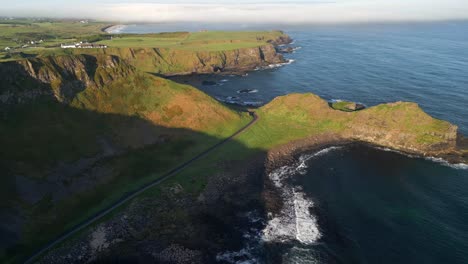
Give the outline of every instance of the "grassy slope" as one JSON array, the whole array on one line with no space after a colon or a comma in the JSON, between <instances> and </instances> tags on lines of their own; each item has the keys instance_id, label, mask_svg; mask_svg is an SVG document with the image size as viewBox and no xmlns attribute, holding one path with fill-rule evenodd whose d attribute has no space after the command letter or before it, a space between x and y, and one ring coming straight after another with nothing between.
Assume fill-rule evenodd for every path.
<instances>
[{"instance_id":1,"label":"grassy slope","mask_svg":"<svg viewBox=\"0 0 468 264\"><path fill-rule=\"evenodd\" d=\"M2 207L14 204L23 208L27 213L25 231L22 241L22 245L9 249L9 257L18 256L27 252L31 249L48 241L66 229L121 197L123 193L130 191L155 178L231 134L251 120L248 115L232 111L198 90L147 74L137 73L129 78L117 81L100 89L88 89L80 93L68 106L51 102L39 102L20 107L4 117L0 125L1 151L2 166L12 173L42 179L49 170L55 166L57 162L71 162L83 157L90 157L102 151L96 139L105 138L118 148L126 149L125 153L113 158L106 158L100 162L99 167L112 170L111 176L105 183L85 192L70 197L58 203L52 202L49 197L44 197L39 203L32 205L23 202L14 192L14 179L4 177L2 187ZM156 142L148 145L155 138Z\"/></svg>"}]
</instances>

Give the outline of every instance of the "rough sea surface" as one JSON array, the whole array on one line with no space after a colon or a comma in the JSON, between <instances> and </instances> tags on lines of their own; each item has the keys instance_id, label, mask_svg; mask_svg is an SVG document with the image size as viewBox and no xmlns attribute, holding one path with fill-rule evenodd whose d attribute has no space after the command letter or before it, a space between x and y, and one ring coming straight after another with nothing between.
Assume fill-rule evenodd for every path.
<instances>
[{"instance_id":1,"label":"rough sea surface","mask_svg":"<svg viewBox=\"0 0 468 264\"><path fill-rule=\"evenodd\" d=\"M468 165L449 166L442 161L410 157L387 150L353 145L344 147L335 147L311 153L304 153L296 164L280 168L269 175L270 180L278 187L285 206L279 215L271 216L264 219L253 211L248 217L253 225L246 227L245 248L230 252L220 252L218 260L224 263L261 263L270 258L265 255L277 254L284 263L468 263ZM395 101L415 101L432 116L449 121L459 126L462 133L468 136L468 22L441 22L437 23L402 24L303 26L292 27L276 25L250 27L246 24L241 29L284 29L295 41L291 46L297 48L294 53L284 55L291 62L287 65L276 65L241 76L202 76L176 79L176 81L189 82L220 100L243 104L263 105L276 96L296 92L311 92L328 99L345 99L363 103L368 106ZM181 24L135 25L124 28L122 32L143 33L180 30L221 29L239 29L237 25L193 25L189 28ZM272 253L265 245L276 244ZM203 81L210 81L210 85L203 85Z\"/></svg>"}]
</instances>

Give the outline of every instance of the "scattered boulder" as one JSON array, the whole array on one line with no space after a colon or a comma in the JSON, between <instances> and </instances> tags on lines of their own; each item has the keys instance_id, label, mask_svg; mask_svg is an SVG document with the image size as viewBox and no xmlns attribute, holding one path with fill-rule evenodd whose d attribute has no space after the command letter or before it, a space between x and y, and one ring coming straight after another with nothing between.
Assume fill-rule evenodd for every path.
<instances>
[{"instance_id":1,"label":"scattered boulder","mask_svg":"<svg viewBox=\"0 0 468 264\"><path fill-rule=\"evenodd\" d=\"M279 49L278 47L278 52L281 53L292 53L294 52L294 48L292 47L280 47Z\"/></svg>"},{"instance_id":2,"label":"scattered boulder","mask_svg":"<svg viewBox=\"0 0 468 264\"><path fill-rule=\"evenodd\" d=\"M348 112L352 112L361 110L365 109L365 106L363 104L347 101L336 101L331 103L330 104L330 105L333 109Z\"/></svg>"}]
</instances>

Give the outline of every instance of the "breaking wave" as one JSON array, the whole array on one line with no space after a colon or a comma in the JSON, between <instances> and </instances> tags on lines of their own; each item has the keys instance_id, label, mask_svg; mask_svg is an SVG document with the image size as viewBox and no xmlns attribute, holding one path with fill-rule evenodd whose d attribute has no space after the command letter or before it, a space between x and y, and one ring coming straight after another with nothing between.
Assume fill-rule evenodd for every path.
<instances>
[{"instance_id":1,"label":"breaking wave","mask_svg":"<svg viewBox=\"0 0 468 264\"><path fill-rule=\"evenodd\" d=\"M243 248L237 251L228 251L220 253L215 257L218 262L222 262L234 264L253 264L262 263L258 256L258 252L261 248L261 230L258 224L262 225L264 224L263 219L257 211L252 211L245 214L244 217L246 217L249 223L254 226L244 231L243 236L245 243Z\"/></svg>"},{"instance_id":2,"label":"breaking wave","mask_svg":"<svg viewBox=\"0 0 468 264\"><path fill-rule=\"evenodd\" d=\"M423 158L430 161L437 163L441 165L455 169L462 170L468 170L468 164L462 163L451 163L441 158L433 157L423 157L406 153L396 150L388 148L377 147L377 149L389 152L392 152L400 154L410 158Z\"/></svg>"},{"instance_id":3,"label":"breaking wave","mask_svg":"<svg viewBox=\"0 0 468 264\"><path fill-rule=\"evenodd\" d=\"M239 94L243 94L250 93L248 94L254 93L258 93L258 90L256 89L244 89L242 90L238 90L237 93Z\"/></svg>"},{"instance_id":4,"label":"breaking wave","mask_svg":"<svg viewBox=\"0 0 468 264\"><path fill-rule=\"evenodd\" d=\"M287 62L275 64L271 64L266 66L258 67L255 69L256 71L260 70L273 69L281 67L287 65L291 64L296 61L293 59L289 59Z\"/></svg>"},{"instance_id":5,"label":"breaking wave","mask_svg":"<svg viewBox=\"0 0 468 264\"><path fill-rule=\"evenodd\" d=\"M458 163L454 164L450 163L447 161L441 158L431 157L426 157L425 159L438 163L442 165L456 169L464 170L468 170L468 164L462 163Z\"/></svg>"},{"instance_id":6,"label":"breaking wave","mask_svg":"<svg viewBox=\"0 0 468 264\"><path fill-rule=\"evenodd\" d=\"M127 25L115 25L113 26L112 26L106 29L105 30L106 33L115 34L122 33L122 31L124 31L127 27Z\"/></svg>"},{"instance_id":7,"label":"breaking wave","mask_svg":"<svg viewBox=\"0 0 468 264\"><path fill-rule=\"evenodd\" d=\"M262 105L265 103L262 101L242 101L238 100L241 98L233 96L229 96L224 98L222 97L215 97L218 101L229 104L244 106L245 106L257 107Z\"/></svg>"},{"instance_id":8,"label":"breaking wave","mask_svg":"<svg viewBox=\"0 0 468 264\"><path fill-rule=\"evenodd\" d=\"M314 202L307 197L300 187L294 187L286 182L289 177L298 173L302 175L306 173L307 166L306 162L311 159L318 156L324 155L334 150L340 149L342 147L330 147L311 154L302 155L297 163L291 166L284 166L270 173L269 177L273 183L281 192L281 197L283 200L283 207L278 215L269 219L266 226L263 231L263 241L278 242L296 241L308 245L316 243L322 236L318 226L316 217L310 213L310 208L314 207Z\"/></svg>"}]
</instances>

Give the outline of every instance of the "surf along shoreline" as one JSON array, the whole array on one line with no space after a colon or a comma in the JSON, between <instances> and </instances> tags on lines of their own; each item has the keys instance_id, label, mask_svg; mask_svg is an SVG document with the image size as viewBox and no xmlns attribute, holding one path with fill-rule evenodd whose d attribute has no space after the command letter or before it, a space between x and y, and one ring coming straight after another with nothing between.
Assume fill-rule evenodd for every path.
<instances>
[{"instance_id":1,"label":"surf along shoreline","mask_svg":"<svg viewBox=\"0 0 468 264\"><path fill-rule=\"evenodd\" d=\"M348 139L336 134L330 133L324 134L290 142L274 148L268 151L265 159L263 180L264 178L262 193L263 207L261 211L265 212L264 217L265 226L263 230L263 240L265 237L265 231L268 231L269 223L274 221L277 218L285 217L285 211L292 210L285 207L297 206L295 187L288 182L288 178L275 178L275 174L281 174L282 169L286 170L286 175L290 169L297 174L301 168L309 158L315 157L334 149L357 145L365 146L382 151L391 151L410 158L424 159L438 163L442 166L449 166L456 169L468 169L467 157L461 154L434 152L431 153L396 149L391 148L374 143L366 142L360 140ZM307 209L310 214L309 220L315 229L314 238L310 244L316 244L327 240L327 234L333 233L324 211L320 205L320 201L315 201L304 198L306 202L310 205ZM271 261L280 260L282 256L287 250L282 241L273 241L275 240L264 243L265 257ZM298 236L301 230L295 230L296 234L290 235L289 241L296 243L302 243ZM467 144L467 139L460 135L459 139L463 144ZM289 221L297 221L297 215L293 215ZM298 189L298 193L303 195L301 189ZM297 211L297 208L293 208L292 212ZM290 195L292 190L294 196ZM323 256L332 258L334 256ZM280 186L277 185L279 180Z\"/></svg>"}]
</instances>

